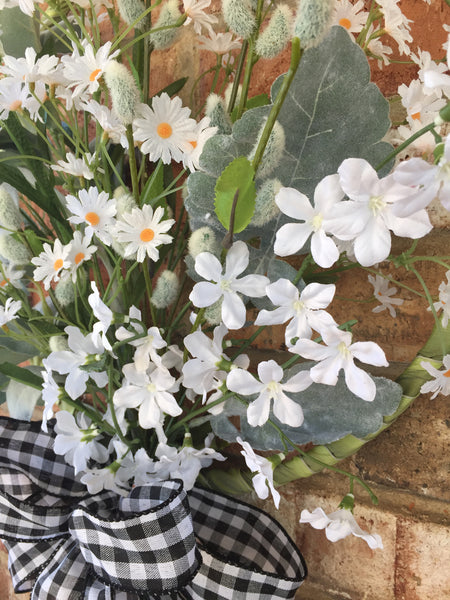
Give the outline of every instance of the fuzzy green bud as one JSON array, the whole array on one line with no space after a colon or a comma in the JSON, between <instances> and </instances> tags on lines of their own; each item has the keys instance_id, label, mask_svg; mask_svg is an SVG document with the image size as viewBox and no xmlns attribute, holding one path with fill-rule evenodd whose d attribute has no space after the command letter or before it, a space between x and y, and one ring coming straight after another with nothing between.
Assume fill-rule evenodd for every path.
<instances>
[{"instance_id":1,"label":"fuzzy green bud","mask_svg":"<svg viewBox=\"0 0 450 600\"><path fill-rule=\"evenodd\" d=\"M21 266L28 265L30 262L31 256L29 251L25 245L15 239L10 235L2 235L0 238L0 255L15 266Z\"/></svg>"},{"instance_id":2,"label":"fuzzy green bud","mask_svg":"<svg viewBox=\"0 0 450 600\"><path fill-rule=\"evenodd\" d=\"M166 308L172 304L177 298L179 289L179 281L177 275L172 271L166 270L161 273L158 279L152 295L151 302L157 309L161 309Z\"/></svg>"},{"instance_id":3,"label":"fuzzy green bud","mask_svg":"<svg viewBox=\"0 0 450 600\"><path fill-rule=\"evenodd\" d=\"M10 230L16 231L22 228L23 220L19 210L13 198L3 186L0 186L0 227Z\"/></svg>"},{"instance_id":4,"label":"fuzzy green bud","mask_svg":"<svg viewBox=\"0 0 450 600\"><path fill-rule=\"evenodd\" d=\"M285 133L283 128L280 123L276 121L269 138L256 173L257 178L266 178L273 172L280 163L285 147ZM251 163L255 155L262 134L265 126L265 122L263 122L256 142L248 157Z\"/></svg>"},{"instance_id":5,"label":"fuzzy green bud","mask_svg":"<svg viewBox=\"0 0 450 600\"><path fill-rule=\"evenodd\" d=\"M171 46L174 42L179 33L179 27L173 27L181 16L178 4L178 0L168 0L162 7L158 18L154 26L154 29L165 27L171 27L170 29L166 29L150 33L150 39L155 50L160 50L165 49Z\"/></svg>"},{"instance_id":6,"label":"fuzzy green bud","mask_svg":"<svg viewBox=\"0 0 450 600\"><path fill-rule=\"evenodd\" d=\"M60 335L56 335L49 338L49 345L50 351L55 352L64 351L69 350L69 348L66 336Z\"/></svg>"},{"instance_id":7,"label":"fuzzy green bud","mask_svg":"<svg viewBox=\"0 0 450 600\"><path fill-rule=\"evenodd\" d=\"M210 94L208 97L206 102L205 113L210 119L210 126L212 127L216 126L218 129L217 134L231 134L232 127L231 126L231 122L225 106L224 100L216 94Z\"/></svg>"},{"instance_id":8,"label":"fuzzy green bud","mask_svg":"<svg viewBox=\"0 0 450 600\"><path fill-rule=\"evenodd\" d=\"M140 0L117 0L117 7L122 20L128 25L134 25L135 29L142 30L148 29L149 25L149 19L148 15L142 18L141 17L142 13L146 10L145 4Z\"/></svg>"},{"instance_id":9,"label":"fuzzy green bud","mask_svg":"<svg viewBox=\"0 0 450 600\"><path fill-rule=\"evenodd\" d=\"M335 0L301 0L294 28L294 35L300 38L301 46L305 49L318 45L326 34L330 27L335 4Z\"/></svg>"},{"instance_id":10,"label":"fuzzy green bud","mask_svg":"<svg viewBox=\"0 0 450 600\"><path fill-rule=\"evenodd\" d=\"M125 126L130 125L135 117L136 107L140 100L140 94L132 75L126 66L116 61L110 61L105 70L104 76L106 84L110 92L114 111Z\"/></svg>"},{"instance_id":11,"label":"fuzzy green bud","mask_svg":"<svg viewBox=\"0 0 450 600\"><path fill-rule=\"evenodd\" d=\"M121 220L123 214L131 212L137 205L135 200L133 196L129 192L124 190L123 188L119 187L114 192L113 196L116 201L116 218Z\"/></svg>"},{"instance_id":12,"label":"fuzzy green bud","mask_svg":"<svg viewBox=\"0 0 450 600\"><path fill-rule=\"evenodd\" d=\"M261 227L273 220L276 216L280 214L280 210L275 202L275 197L283 185L281 183L278 179L269 179L264 182L257 192L255 200L255 208L251 223L252 226Z\"/></svg>"},{"instance_id":13,"label":"fuzzy green bud","mask_svg":"<svg viewBox=\"0 0 450 600\"><path fill-rule=\"evenodd\" d=\"M261 58L271 59L279 55L286 46L291 37L292 23L293 19L291 11L287 5L283 4L276 7L267 26L257 39L256 46L256 52Z\"/></svg>"},{"instance_id":14,"label":"fuzzy green bud","mask_svg":"<svg viewBox=\"0 0 450 600\"><path fill-rule=\"evenodd\" d=\"M216 326L222 324L222 308L223 298L221 298L213 304L205 308L204 313L204 317L208 325L212 326Z\"/></svg>"},{"instance_id":15,"label":"fuzzy green bud","mask_svg":"<svg viewBox=\"0 0 450 600\"><path fill-rule=\"evenodd\" d=\"M192 233L188 243L188 250L190 255L194 258L202 252L209 252L213 254L217 254L220 247L214 232L209 226L205 226L198 229Z\"/></svg>"},{"instance_id":16,"label":"fuzzy green bud","mask_svg":"<svg viewBox=\"0 0 450 600\"><path fill-rule=\"evenodd\" d=\"M75 296L74 285L70 277L65 277L67 278L62 279L56 284L54 292L56 300L60 304L62 308L69 306L75 300Z\"/></svg>"},{"instance_id":17,"label":"fuzzy green bud","mask_svg":"<svg viewBox=\"0 0 450 600\"><path fill-rule=\"evenodd\" d=\"M251 7L249 0L222 0L222 13L225 21L231 31L244 39L248 39L253 33L256 27L256 19Z\"/></svg>"}]
</instances>

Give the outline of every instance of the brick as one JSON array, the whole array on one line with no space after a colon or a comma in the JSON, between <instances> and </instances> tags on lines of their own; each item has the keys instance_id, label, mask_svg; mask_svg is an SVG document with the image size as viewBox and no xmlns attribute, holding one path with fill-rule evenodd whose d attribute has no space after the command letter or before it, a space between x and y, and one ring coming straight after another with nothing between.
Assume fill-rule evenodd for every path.
<instances>
[{"instance_id":1,"label":"brick","mask_svg":"<svg viewBox=\"0 0 450 600\"><path fill-rule=\"evenodd\" d=\"M444 600L450 598L450 571L448 567L450 563L450 541L448 527L433 523L421 522L399 518L397 532L397 558L395 588L395 600L434 600L438 598Z\"/></svg>"}]
</instances>

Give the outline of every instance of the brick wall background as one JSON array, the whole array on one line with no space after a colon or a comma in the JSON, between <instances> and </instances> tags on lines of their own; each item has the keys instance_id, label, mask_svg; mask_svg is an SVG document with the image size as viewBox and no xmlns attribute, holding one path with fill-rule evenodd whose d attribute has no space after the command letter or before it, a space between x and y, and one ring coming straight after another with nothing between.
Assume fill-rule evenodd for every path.
<instances>
[{"instance_id":1,"label":"brick wall background","mask_svg":"<svg viewBox=\"0 0 450 600\"><path fill-rule=\"evenodd\" d=\"M434 401L425 396L419 398L389 429L338 466L364 477L379 498L379 505L375 508L363 490L357 488L355 516L362 527L382 535L384 550L371 551L362 540L351 537L334 544L327 541L323 532L298 523L301 510L322 506L326 512L334 510L348 490L346 478L327 472L283 487L280 510L276 511L271 502L261 502L254 495L251 499L277 517L296 541L308 564L309 576L296 597L303 600L450 600L450 414L448 398L438 397ZM432 318L412 295L401 292L405 302L396 320L381 314L368 313L367 305L359 305L363 321L355 330L360 339L371 339L380 343L393 363L390 370L393 377L409 363L426 340L432 328ZM450 23L450 9L445 0L404 0L399 3L406 15L414 20L413 33L421 48L428 50L436 57L444 57L440 46L446 38L441 23ZM162 53L153 66L151 85L154 92L178 77L207 68L210 57L183 38L183 42ZM379 71L373 64L373 78L386 94L395 94L398 84L415 76L415 66L396 64ZM424 253L448 254L449 242L448 217L436 206L432 215L437 229L422 245ZM366 298L372 293L365 274L352 272L341 282L339 294L344 297ZM287 52L276 61L262 61L258 66L259 77L253 89L254 94L267 89L267 84L283 71L288 57ZM0 600L27 599L26 595L14 595L7 569L7 555L0 546ZM427 284L436 291L445 270L430 266L425 269ZM273 328L268 331L261 344L261 349L272 350L280 344L280 332ZM333 313L337 319L347 320L349 301L340 300L334 303ZM410 273L397 273L406 284L416 285ZM207 78L197 91L196 99L199 103L207 85ZM358 305L352 303L350 311L358 317Z\"/></svg>"}]
</instances>

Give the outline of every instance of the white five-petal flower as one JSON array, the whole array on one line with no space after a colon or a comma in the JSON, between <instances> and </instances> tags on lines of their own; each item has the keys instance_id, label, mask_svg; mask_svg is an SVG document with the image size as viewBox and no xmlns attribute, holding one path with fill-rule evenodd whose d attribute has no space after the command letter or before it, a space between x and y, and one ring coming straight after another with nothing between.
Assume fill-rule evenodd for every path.
<instances>
[{"instance_id":1,"label":"white five-petal flower","mask_svg":"<svg viewBox=\"0 0 450 600\"><path fill-rule=\"evenodd\" d=\"M284 374L282 367L273 360L260 362L258 366L258 373L259 381L249 372L239 368L232 369L228 375L226 383L229 390L239 394L246 395L258 394L257 398L250 403L247 410L247 418L250 426L261 426L268 421L272 399L274 415L282 422L298 428L303 422L304 418L301 406L289 397L285 392L296 393L304 390L310 386L312 381L308 371L301 371L283 383L281 381Z\"/></svg>"},{"instance_id":2,"label":"white five-petal flower","mask_svg":"<svg viewBox=\"0 0 450 600\"><path fill-rule=\"evenodd\" d=\"M251 297L261 297L265 295L265 289L270 280L263 275L252 274L237 278L247 267L249 263L249 251L245 242L237 241L232 246L226 256L225 272L222 274L222 266L219 260L212 254L208 252L202 252L196 257L195 269L198 274L208 281L196 283L189 297L195 306L202 308L213 304L223 298L222 307L222 320L228 329L238 329L244 325L246 312L244 303L238 293Z\"/></svg>"},{"instance_id":3,"label":"white five-petal flower","mask_svg":"<svg viewBox=\"0 0 450 600\"><path fill-rule=\"evenodd\" d=\"M277 509L279 508L280 498L279 492L275 489L273 481L273 466L269 460L256 454L248 442L243 441L239 436L235 440L241 445L243 449L241 453L244 457L247 466L254 475L252 478L252 483L256 493L260 499L267 499L270 490L275 505Z\"/></svg>"},{"instance_id":4,"label":"white five-petal flower","mask_svg":"<svg viewBox=\"0 0 450 600\"><path fill-rule=\"evenodd\" d=\"M335 285L314 283L309 284L300 292L296 286L286 279L281 279L267 286L266 291L269 298L278 308L272 311L261 310L255 321L255 325L268 325L284 323L290 321L285 330L285 342L288 347L292 345L291 340L297 338L310 338L313 330L319 333L325 328L336 324L332 316L324 310L332 301L335 291Z\"/></svg>"},{"instance_id":5,"label":"white five-petal flower","mask_svg":"<svg viewBox=\"0 0 450 600\"><path fill-rule=\"evenodd\" d=\"M373 401L376 394L376 386L372 378L364 371L353 363L355 358L365 363L377 366L389 366L382 349L375 342L358 342L352 343L352 334L334 327L322 331L322 338L326 345L320 344L311 340L301 339L289 350L305 358L320 361L310 369L309 373L313 382L336 386L340 369L344 370L346 386L357 396L367 401Z\"/></svg>"}]
</instances>

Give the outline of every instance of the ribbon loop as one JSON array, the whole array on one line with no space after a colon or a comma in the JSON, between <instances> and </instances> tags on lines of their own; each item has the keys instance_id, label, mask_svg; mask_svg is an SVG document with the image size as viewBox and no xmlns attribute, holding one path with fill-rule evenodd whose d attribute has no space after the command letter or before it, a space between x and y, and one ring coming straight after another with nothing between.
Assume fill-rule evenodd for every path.
<instances>
[{"instance_id":1,"label":"ribbon loop","mask_svg":"<svg viewBox=\"0 0 450 600\"><path fill-rule=\"evenodd\" d=\"M75 475L74 470L52 451L54 432L50 422L48 434L39 430L38 425L0 417L0 445L3 449L0 459L0 533L10 554L10 566L15 592L32 592L31 600L229 600L250 599L255 600L292 599L307 573L303 558L285 531L268 514L233 498L195 486L187 495L180 480L171 480L133 489L127 498L121 497L110 490L91 496Z\"/></svg>"},{"instance_id":2,"label":"ribbon loop","mask_svg":"<svg viewBox=\"0 0 450 600\"><path fill-rule=\"evenodd\" d=\"M181 481L171 480L154 486L135 488L129 498L120 498L118 514L115 518L100 518L84 508L83 503L72 513L69 529L73 538L77 540L81 552L87 564L91 566L99 579L116 588L124 590L146 591L155 594L176 590L186 585L193 577L199 566L199 556L196 552L195 536L186 493L183 489Z\"/></svg>"}]
</instances>

